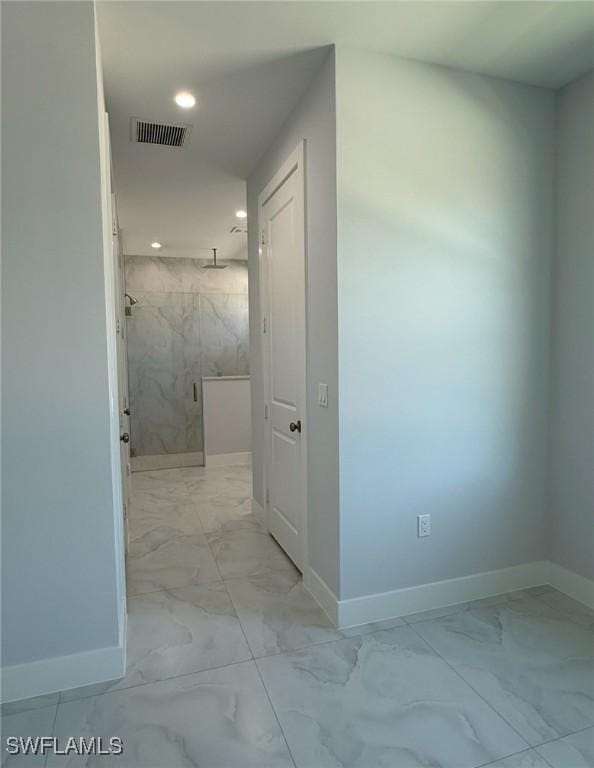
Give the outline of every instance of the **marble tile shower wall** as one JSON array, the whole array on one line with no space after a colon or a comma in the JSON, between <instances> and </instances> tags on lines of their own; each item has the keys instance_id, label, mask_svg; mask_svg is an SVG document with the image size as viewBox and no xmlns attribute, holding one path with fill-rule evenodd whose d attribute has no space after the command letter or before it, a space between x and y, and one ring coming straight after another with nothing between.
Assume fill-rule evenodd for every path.
<instances>
[{"instance_id":1,"label":"marble tile shower wall","mask_svg":"<svg viewBox=\"0 0 594 768\"><path fill-rule=\"evenodd\" d=\"M129 380L131 415L131 448L135 456L193 452L202 451L201 376L249 374L249 344L247 278L247 262L232 260L226 270L205 270L206 260L128 256L125 261L126 289L138 302L127 319ZM198 384L198 403L193 400L193 382Z\"/></svg>"}]
</instances>

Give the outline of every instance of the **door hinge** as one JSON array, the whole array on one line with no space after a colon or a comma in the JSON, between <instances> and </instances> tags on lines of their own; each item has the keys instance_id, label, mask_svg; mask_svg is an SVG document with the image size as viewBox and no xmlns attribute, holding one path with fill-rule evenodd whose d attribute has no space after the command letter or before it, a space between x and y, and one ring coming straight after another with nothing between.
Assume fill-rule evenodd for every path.
<instances>
[{"instance_id":1,"label":"door hinge","mask_svg":"<svg viewBox=\"0 0 594 768\"><path fill-rule=\"evenodd\" d=\"M266 231L262 230L261 235L261 245L266 245L265 236L265 232Z\"/></svg>"},{"instance_id":2,"label":"door hinge","mask_svg":"<svg viewBox=\"0 0 594 768\"><path fill-rule=\"evenodd\" d=\"M265 316L263 319L263 333L266 334L267 332L267 319Z\"/></svg>"},{"instance_id":3,"label":"door hinge","mask_svg":"<svg viewBox=\"0 0 594 768\"><path fill-rule=\"evenodd\" d=\"M268 404L265 404L264 409L264 419L267 420L268 420Z\"/></svg>"},{"instance_id":4,"label":"door hinge","mask_svg":"<svg viewBox=\"0 0 594 768\"><path fill-rule=\"evenodd\" d=\"M116 321L116 334L119 334L121 330L120 320L118 318Z\"/></svg>"}]
</instances>

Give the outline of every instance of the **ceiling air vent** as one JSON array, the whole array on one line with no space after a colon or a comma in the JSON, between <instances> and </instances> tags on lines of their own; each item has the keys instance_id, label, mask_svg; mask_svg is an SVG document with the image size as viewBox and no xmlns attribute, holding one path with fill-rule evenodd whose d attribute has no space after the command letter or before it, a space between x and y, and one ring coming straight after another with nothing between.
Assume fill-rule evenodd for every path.
<instances>
[{"instance_id":1,"label":"ceiling air vent","mask_svg":"<svg viewBox=\"0 0 594 768\"><path fill-rule=\"evenodd\" d=\"M178 147L183 147L191 131L191 126L183 125L170 125L144 121L137 118L132 118L131 133L132 142L139 143L154 144L163 146Z\"/></svg>"}]
</instances>

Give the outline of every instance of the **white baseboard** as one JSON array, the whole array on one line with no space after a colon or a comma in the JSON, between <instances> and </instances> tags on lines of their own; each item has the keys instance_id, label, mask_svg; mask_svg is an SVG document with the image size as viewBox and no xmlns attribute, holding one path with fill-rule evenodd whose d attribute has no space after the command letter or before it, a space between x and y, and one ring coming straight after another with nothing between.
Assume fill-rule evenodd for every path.
<instances>
[{"instance_id":1,"label":"white baseboard","mask_svg":"<svg viewBox=\"0 0 594 768\"><path fill-rule=\"evenodd\" d=\"M253 496L251 499L251 508L252 512L260 524L265 528L267 528L266 514L264 509Z\"/></svg>"},{"instance_id":2,"label":"white baseboard","mask_svg":"<svg viewBox=\"0 0 594 768\"><path fill-rule=\"evenodd\" d=\"M334 626L339 626L339 608L340 604L335 595L322 578L310 567L304 571L303 580L304 587L308 590L314 599L326 614Z\"/></svg>"},{"instance_id":3,"label":"white baseboard","mask_svg":"<svg viewBox=\"0 0 594 768\"><path fill-rule=\"evenodd\" d=\"M2 703L6 703L57 692L91 684L122 678L125 673L125 648L120 645L65 656L40 660L1 668L2 688Z\"/></svg>"},{"instance_id":4,"label":"white baseboard","mask_svg":"<svg viewBox=\"0 0 594 768\"><path fill-rule=\"evenodd\" d=\"M205 456L205 467L236 466L251 466L251 452L238 452L236 453L214 454Z\"/></svg>"},{"instance_id":5,"label":"white baseboard","mask_svg":"<svg viewBox=\"0 0 594 768\"><path fill-rule=\"evenodd\" d=\"M549 583L549 561L538 561L532 563L406 588L339 601L325 582L313 569L309 568L304 575L304 585L327 615L334 625L343 628L411 614L420 611L437 608Z\"/></svg>"},{"instance_id":6,"label":"white baseboard","mask_svg":"<svg viewBox=\"0 0 594 768\"><path fill-rule=\"evenodd\" d=\"M567 595L584 604L589 608L594 609L594 582L551 561L550 565L549 580L550 585Z\"/></svg>"},{"instance_id":7,"label":"white baseboard","mask_svg":"<svg viewBox=\"0 0 594 768\"><path fill-rule=\"evenodd\" d=\"M438 608L548 583L549 571L549 561L539 561L506 568L407 588L340 601L338 605L338 626L342 628L406 615L420 611Z\"/></svg>"},{"instance_id":8,"label":"white baseboard","mask_svg":"<svg viewBox=\"0 0 594 768\"><path fill-rule=\"evenodd\" d=\"M189 453L166 454L162 454L146 456L137 456L131 458L131 468L132 472L136 472L175 468L193 466L202 466L204 462L203 452L187 452Z\"/></svg>"}]
</instances>

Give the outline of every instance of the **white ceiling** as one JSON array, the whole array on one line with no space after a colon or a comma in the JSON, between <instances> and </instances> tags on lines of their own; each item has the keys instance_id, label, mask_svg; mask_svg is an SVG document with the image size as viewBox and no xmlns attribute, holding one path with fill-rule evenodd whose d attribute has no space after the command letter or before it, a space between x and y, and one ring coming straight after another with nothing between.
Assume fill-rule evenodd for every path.
<instances>
[{"instance_id":1,"label":"white ceiling","mask_svg":"<svg viewBox=\"0 0 594 768\"><path fill-rule=\"evenodd\" d=\"M234 210L245 207L245 179L307 87L331 43L349 45L552 88L560 87L594 66L594 4L590 2L364 2L124 2L97 3L108 111L110 115L118 208L126 253L155 255L149 243L157 238L165 245L159 255L207 258L209 249L216 246L222 258L245 257L245 236L228 233L236 222ZM130 140L130 117L194 125L187 145L180 149L133 144ZM194 110L179 110L172 98L178 89L191 89L200 102Z\"/></svg>"}]
</instances>

